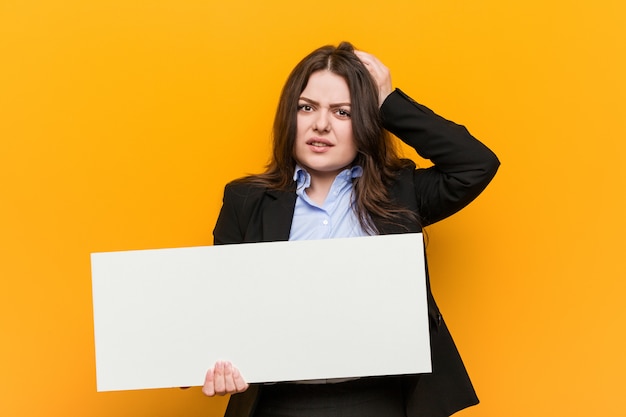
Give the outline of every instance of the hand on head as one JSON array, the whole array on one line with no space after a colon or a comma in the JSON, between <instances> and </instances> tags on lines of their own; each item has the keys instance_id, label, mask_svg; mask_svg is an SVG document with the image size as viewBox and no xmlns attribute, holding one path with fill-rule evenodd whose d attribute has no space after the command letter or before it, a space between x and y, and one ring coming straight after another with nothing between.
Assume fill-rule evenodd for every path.
<instances>
[{"instance_id":1,"label":"hand on head","mask_svg":"<svg viewBox=\"0 0 626 417\"><path fill-rule=\"evenodd\" d=\"M382 104L388 95L393 91L390 72L388 68L376 57L366 52L355 50L354 52L369 71L373 78L378 88L379 98L379 106L382 106Z\"/></svg>"},{"instance_id":2,"label":"hand on head","mask_svg":"<svg viewBox=\"0 0 626 417\"><path fill-rule=\"evenodd\" d=\"M204 385L202 391L205 395L210 396L231 394L243 392L247 389L249 385L245 380L237 368L233 366L230 362L224 361L218 361L212 368L207 371Z\"/></svg>"}]
</instances>

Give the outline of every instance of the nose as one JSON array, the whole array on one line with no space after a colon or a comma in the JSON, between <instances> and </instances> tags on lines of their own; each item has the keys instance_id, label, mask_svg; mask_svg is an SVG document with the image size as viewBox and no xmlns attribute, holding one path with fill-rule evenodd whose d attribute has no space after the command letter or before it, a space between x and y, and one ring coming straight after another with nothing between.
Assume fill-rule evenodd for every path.
<instances>
[{"instance_id":1,"label":"nose","mask_svg":"<svg viewBox=\"0 0 626 417\"><path fill-rule=\"evenodd\" d=\"M317 116L314 122L313 129L318 132L326 132L330 131L330 121L329 114L327 110L322 110L317 112Z\"/></svg>"}]
</instances>

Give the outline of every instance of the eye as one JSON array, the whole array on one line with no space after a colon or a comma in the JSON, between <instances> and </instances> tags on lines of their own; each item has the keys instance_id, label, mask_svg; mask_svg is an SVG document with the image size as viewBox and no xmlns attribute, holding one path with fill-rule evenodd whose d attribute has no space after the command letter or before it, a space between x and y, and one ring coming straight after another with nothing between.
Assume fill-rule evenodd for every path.
<instances>
[{"instance_id":1,"label":"eye","mask_svg":"<svg viewBox=\"0 0 626 417\"><path fill-rule=\"evenodd\" d=\"M335 111L338 116L342 118L350 118L351 116L350 111L340 108Z\"/></svg>"},{"instance_id":2,"label":"eye","mask_svg":"<svg viewBox=\"0 0 626 417\"><path fill-rule=\"evenodd\" d=\"M312 106L311 106L307 104L299 104L298 107L298 111L310 112L313 110Z\"/></svg>"}]
</instances>

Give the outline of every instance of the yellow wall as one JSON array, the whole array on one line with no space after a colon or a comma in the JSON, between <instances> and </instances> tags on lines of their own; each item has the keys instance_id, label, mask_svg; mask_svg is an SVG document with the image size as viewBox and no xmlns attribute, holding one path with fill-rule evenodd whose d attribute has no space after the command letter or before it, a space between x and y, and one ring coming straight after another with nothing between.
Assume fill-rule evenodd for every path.
<instances>
[{"instance_id":1,"label":"yellow wall","mask_svg":"<svg viewBox=\"0 0 626 417\"><path fill-rule=\"evenodd\" d=\"M335 2L172 0L0 0L0 416L219 416L225 399L205 399L198 389L95 393L89 252L208 244L227 180L262 168L269 148L270 125L280 87L292 66L314 47L347 39L378 56L391 68L396 85L440 113L466 125L499 155L504 165L489 189L466 210L430 229L430 254L434 288L483 403L458 415L487 417L544 416L622 416L626 384L624 218L626 211L624 160L626 153L626 6L622 0L505 2L493 0L457 1L346 0Z\"/></svg>"}]
</instances>

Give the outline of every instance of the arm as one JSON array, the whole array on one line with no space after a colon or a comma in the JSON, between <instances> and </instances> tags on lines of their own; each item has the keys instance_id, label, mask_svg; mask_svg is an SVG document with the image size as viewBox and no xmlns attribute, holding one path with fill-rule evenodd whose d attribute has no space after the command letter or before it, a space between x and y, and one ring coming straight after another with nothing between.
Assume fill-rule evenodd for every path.
<instances>
[{"instance_id":1,"label":"arm","mask_svg":"<svg viewBox=\"0 0 626 417\"><path fill-rule=\"evenodd\" d=\"M418 201L418 210L424 226L440 220L463 208L479 195L496 173L500 163L494 153L472 136L465 128L437 115L429 109L417 103L400 90L392 91L390 71L375 57L362 51L354 51L368 69L378 87L382 121L385 128L417 151L419 155L434 162L433 168L414 170L412 181L415 195Z\"/></svg>"},{"instance_id":2,"label":"arm","mask_svg":"<svg viewBox=\"0 0 626 417\"><path fill-rule=\"evenodd\" d=\"M493 178L499 166L499 161L493 152L471 135L465 127L456 124L437 115L429 109L417 103L400 90L395 90L385 100L380 110L385 128L417 151L420 156L433 162L435 166L425 169L416 169L413 174L414 192L418 199L420 215L425 222L424 226L431 224L453 214L464 207L477 197Z\"/></svg>"}]
</instances>

